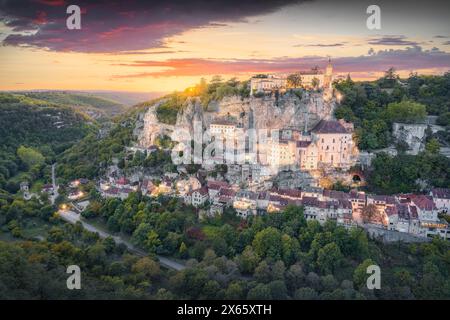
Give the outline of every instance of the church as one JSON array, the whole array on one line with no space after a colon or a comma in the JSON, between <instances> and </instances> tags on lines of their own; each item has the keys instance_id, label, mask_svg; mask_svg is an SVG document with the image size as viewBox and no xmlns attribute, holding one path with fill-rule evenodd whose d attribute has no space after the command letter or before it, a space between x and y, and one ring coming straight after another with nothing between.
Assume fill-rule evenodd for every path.
<instances>
[{"instance_id":1,"label":"church","mask_svg":"<svg viewBox=\"0 0 450 320\"><path fill-rule=\"evenodd\" d=\"M281 130L280 138L269 141L267 149L268 153L267 157L268 163L271 167L287 167L299 169L303 171L310 171L322 168L340 168L346 170L356 163L358 155L358 149L354 142L352 137L354 129L353 124L345 122L344 120L334 120L322 119L309 133L300 132L296 130L287 129Z\"/></svg>"}]
</instances>

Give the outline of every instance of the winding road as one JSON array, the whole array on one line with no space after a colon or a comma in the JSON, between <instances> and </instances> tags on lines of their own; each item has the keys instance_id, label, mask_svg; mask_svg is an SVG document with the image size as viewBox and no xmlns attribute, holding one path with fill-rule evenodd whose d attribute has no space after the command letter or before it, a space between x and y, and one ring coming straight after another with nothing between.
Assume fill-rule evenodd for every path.
<instances>
[{"instance_id":1,"label":"winding road","mask_svg":"<svg viewBox=\"0 0 450 320\"><path fill-rule=\"evenodd\" d=\"M59 210L58 212L60 217L67 222L74 224L80 222L85 229L91 232L98 233L101 238L112 237L117 244L123 243L129 250L137 255L142 256L147 256L148 254L144 251L138 248L137 248L127 241L118 236L115 236L96 227L88 223L81 219L80 214L70 210ZM166 257L157 255L160 263L164 267L178 271L182 270L186 268L183 264Z\"/></svg>"}]
</instances>

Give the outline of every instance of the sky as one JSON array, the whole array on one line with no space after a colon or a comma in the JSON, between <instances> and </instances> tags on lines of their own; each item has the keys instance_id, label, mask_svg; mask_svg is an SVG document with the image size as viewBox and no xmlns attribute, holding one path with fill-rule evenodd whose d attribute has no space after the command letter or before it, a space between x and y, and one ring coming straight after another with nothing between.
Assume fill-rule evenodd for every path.
<instances>
[{"instance_id":1,"label":"sky","mask_svg":"<svg viewBox=\"0 0 450 320\"><path fill-rule=\"evenodd\" d=\"M127 1L49 0L0 0L0 90L23 90L42 89L65 90L115 90L149 92L169 92L183 89L196 83L203 77L209 79L215 75L221 75L226 79L234 77L244 80L257 73L283 73L309 69L315 66L324 67L330 57L336 73L342 75L350 74L354 80L375 79L390 67L394 67L403 77L414 71L423 74L441 74L450 70L450 1L437 0L417 1L398 0L394 1L355 0L351 1L313 0L238 1L232 0L186 1L176 0L154 1L132 0ZM81 8L81 30L70 30L66 27L67 7L73 3ZM366 11L370 4L379 5L381 12L381 30L369 30L365 24L369 15Z\"/></svg>"}]
</instances>

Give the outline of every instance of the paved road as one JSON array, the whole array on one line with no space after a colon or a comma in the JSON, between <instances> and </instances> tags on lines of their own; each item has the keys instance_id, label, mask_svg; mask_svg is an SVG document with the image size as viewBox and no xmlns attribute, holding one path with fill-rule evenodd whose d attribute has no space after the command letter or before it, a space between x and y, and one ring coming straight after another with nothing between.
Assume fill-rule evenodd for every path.
<instances>
[{"instance_id":1,"label":"paved road","mask_svg":"<svg viewBox=\"0 0 450 320\"><path fill-rule=\"evenodd\" d=\"M55 162L51 167L52 181L53 191L53 195L50 196L50 200L52 205L56 202L55 201L59 194L58 193L58 187L56 183L56 176L55 172L56 164Z\"/></svg>"},{"instance_id":2,"label":"paved road","mask_svg":"<svg viewBox=\"0 0 450 320\"><path fill-rule=\"evenodd\" d=\"M138 248L137 248L127 241L118 236L111 235L111 234L97 228L81 219L80 215L75 212L68 210L60 210L59 215L62 219L70 223L74 224L79 221L83 226L87 230L91 232L98 233L101 238L112 237L116 243L121 243L125 245L132 252L140 256L147 256L146 252ZM161 265L174 270L178 271L182 270L186 268L184 265L169 258L157 255L157 259L158 258Z\"/></svg>"}]
</instances>

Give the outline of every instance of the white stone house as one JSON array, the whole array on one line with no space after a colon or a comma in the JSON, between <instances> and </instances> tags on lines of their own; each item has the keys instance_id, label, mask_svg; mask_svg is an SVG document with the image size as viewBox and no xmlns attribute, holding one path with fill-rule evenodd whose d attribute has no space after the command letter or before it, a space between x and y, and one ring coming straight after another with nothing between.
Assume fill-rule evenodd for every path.
<instances>
[{"instance_id":1,"label":"white stone house","mask_svg":"<svg viewBox=\"0 0 450 320\"><path fill-rule=\"evenodd\" d=\"M190 202L193 206L198 207L204 204L208 199L208 191L206 187L202 187L202 188L194 190L189 193L190 198Z\"/></svg>"}]
</instances>

